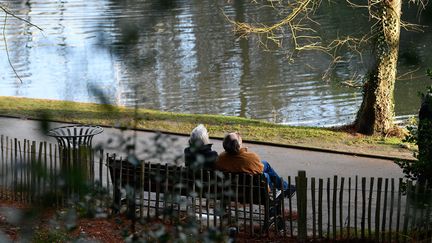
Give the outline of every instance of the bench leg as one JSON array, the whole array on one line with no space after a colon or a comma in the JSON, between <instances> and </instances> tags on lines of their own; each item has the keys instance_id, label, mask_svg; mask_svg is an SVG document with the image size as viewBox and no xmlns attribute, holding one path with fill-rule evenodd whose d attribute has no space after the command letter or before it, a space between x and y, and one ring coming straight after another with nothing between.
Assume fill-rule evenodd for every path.
<instances>
[{"instance_id":1,"label":"bench leg","mask_svg":"<svg viewBox=\"0 0 432 243\"><path fill-rule=\"evenodd\" d=\"M136 218L136 198L135 189L132 194L131 192L131 195L128 195L127 199L126 197L127 203L127 214L126 214L129 219L135 220Z\"/></svg>"},{"instance_id":2,"label":"bench leg","mask_svg":"<svg viewBox=\"0 0 432 243\"><path fill-rule=\"evenodd\" d=\"M285 221L283 217L282 216L282 211L283 209L282 204L282 200L280 200L276 199L276 200L272 202L268 211L269 215L265 215L266 222L264 225L264 230L266 231L270 229L273 225L277 231L284 230L285 228Z\"/></svg>"},{"instance_id":3,"label":"bench leg","mask_svg":"<svg viewBox=\"0 0 432 243\"><path fill-rule=\"evenodd\" d=\"M274 229L277 231L285 230L285 225L286 227L285 221L282 217L282 216L279 215L277 216L272 217L264 224L263 229L264 232L270 230L274 225Z\"/></svg>"},{"instance_id":4,"label":"bench leg","mask_svg":"<svg viewBox=\"0 0 432 243\"><path fill-rule=\"evenodd\" d=\"M113 203L111 207L111 208L113 211L113 213L118 213L120 212L121 202L121 194L120 190L118 186L115 186L113 192Z\"/></svg>"}]
</instances>

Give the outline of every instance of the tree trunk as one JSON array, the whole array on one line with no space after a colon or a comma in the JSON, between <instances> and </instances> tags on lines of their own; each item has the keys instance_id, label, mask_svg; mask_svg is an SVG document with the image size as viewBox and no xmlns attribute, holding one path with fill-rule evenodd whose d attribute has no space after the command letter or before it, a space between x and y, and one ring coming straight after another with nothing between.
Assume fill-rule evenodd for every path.
<instances>
[{"instance_id":1,"label":"tree trunk","mask_svg":"<svg viewBox=\"0 0 432 243\"><path fill-rule=\"evenodd\" d=\"M363 89L363 100L356 117L355 125L358 132L369 135L375 134L386 135L393 129L394 107L394 89L397 67L398 54L400 30L401 0L382 0L377 4L372 6L374 14L380 19L372 30L375 35L375 40L373 54L374 62L365 82Z\"/></svg>"}]
</instances>

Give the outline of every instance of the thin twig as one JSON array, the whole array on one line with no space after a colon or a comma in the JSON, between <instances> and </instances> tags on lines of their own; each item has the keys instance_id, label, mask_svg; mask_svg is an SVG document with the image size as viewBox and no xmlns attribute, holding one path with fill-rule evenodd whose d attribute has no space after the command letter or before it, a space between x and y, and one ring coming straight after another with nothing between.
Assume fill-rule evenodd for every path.
<instances>
[{"instance_id":1,"label":"thin twig","mask_svg":"<svg viewBox=\"0 0 432 243\"><path fill-rule=\"evenodd\" d=\"M419 67L415 69L404 73L400 75L397 78L396 76L396 80L410 80L419 78L423 78L427 76L426 75L414 76L413 78L412 74L420 70L421 68Z\"/></svg>"},{"instance_id":2,"label":"thin twig","mask_svg":"<svg viewBox=\"0 0 432 243\"><path fill-rule=\"evenodd\" d=\"M43 29L27 20L18 16L13 13L8 9L2 5L0 3L0 9L4 11L5 15L4 23L3 28L3 39L5 47L6 53L8 60L9 64L14 72L16 76L20 81L22 84L23 82L23 81L19 75L14 67L10 58L7 42L6 34L5 34L7 18L8 16L9 15L19 20L24 22L29 25L35 27L41 31L43 34Z\"/></svg>"},{"instance_id":3,"label":"thin twig","mask_svg":"<svg viewBox=\"0 0 432 243\"><path fill-rule=\"evenodd\" d=\"M401 28L403 28L408 31L419 32L424 32L424 28L428 27L426 25L422 25L410 23L409 22L401 21L400 26L401 24Z\"/></svg>"},{"instance_id":4,"label":"thin twig","mask_svg":"<svg viewBox=\"0 0 432 243\"><path fill-rule=\"evenodd\" d=\"M5 32L7 19L8 14L9 13L5 12L4 24L3 29L3 38L5 46L6 53L8 60L9 64L14 72L17 78L20 80L21 84L24 82L18 74L11 61L8 48L6 36Z\"/></svg>"},{"instance_id":5,"label":"thin twig","mask_svg":"<svg viewBox=\"0 0 432 243\"><path fill-rule=\"evenodd\" d=\"M368 10L369 6L368 4L364 5L354 3L349 0L346 0L346 1L350 7L351 6L353 8L367 8Z\"/></svg>"},{"instance_id":6,"label":"thin twig","mask_svg":"<svg viewBox=\"0 0 432 243\"><path fill-rule=\"evenodd\" d=\"M0 5L0 9L2 9L5 13L10 15L15 18L24 22L30 25L31 26L35 27L41 31L43 31L43 29L27 20L16 15L6 8L4 6Z\"/></svg>"}]
</instances>

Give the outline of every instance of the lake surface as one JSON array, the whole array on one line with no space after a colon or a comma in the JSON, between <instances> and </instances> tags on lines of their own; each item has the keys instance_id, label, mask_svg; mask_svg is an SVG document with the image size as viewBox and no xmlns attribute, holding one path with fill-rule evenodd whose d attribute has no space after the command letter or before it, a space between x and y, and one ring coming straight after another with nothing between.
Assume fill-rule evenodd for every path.
<instances>
[{"instance_id":1,"label":"lake surface","mask_svg":"<svg viewBox=\"0 0 432 243\"><path fill-rule=\"evenodd\" d=\"M281 49L275 48L270 44L267 49L260 45L258 38L239 39L226 17L239 21L255 19L269 24L280 18L271 10L253 5L249 1L193 0L156 0L124 1L120 0L22 1L10 0L2 2L18 15L43 28L43 32L9 16L5 21L3 13L0 17L0 25L5 27L4 31L11 61L22 82L17 78L6 57L6 45L0 40L0 95L91 102L101 102L99 93L103 93L111 103L176 112L220 114L261 119L292 125L325 126L347 123L353 121L361 100L361 89L342 84L347 80L360 81L367 69L368 56L366 51L361 58L351 51L345 51L340 55L350 61L336 64L327 77L323 77L331 63L331 58L326 54L314 52L303 52L289 59L289 44ZM423 91L432 81L424 74L432 59L429 44L432 40L432 31L426 26L423 33L402 32L398 77L395 93L396 113L398 121L416 113L419 106L418 91ZM369 28L367 13L339 6L325 6L315 15L320 24L318 33L325 39L330 39L339 35L356 34ZM417 6L404 6L404 16L409 20L416 21ZM421 17L421 23L427 25L432 22L430 14L424 13Z\"/></svg>"}]
</instances>

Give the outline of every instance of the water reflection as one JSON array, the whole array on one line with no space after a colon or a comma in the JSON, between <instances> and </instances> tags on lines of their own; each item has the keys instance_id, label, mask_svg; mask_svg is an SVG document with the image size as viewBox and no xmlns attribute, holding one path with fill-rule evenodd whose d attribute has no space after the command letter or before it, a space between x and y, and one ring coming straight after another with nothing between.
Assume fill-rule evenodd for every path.
<instances>
[{"instance_id":1,"label":"water reflection","mask_svg":"<svg viewBox=\"0 0 432 243\"><path fill-rule=\"evenodd\" d=\"M361 100L360 90L342 86L340 80L362 77L367 69L367 52L362 60L347 50L343 55L351 61L337 64L329 79L323 81L322 76L329 66L330 56L318 53L303 53L297 57L294 63L289 63L285 50L275 49L265 50L260 47L256 38L240 39L232 32L232 27L222 14L222 10L231 18L240 21L254 17L263 21L271 21L276 18L270 10L258 8L247 1L235 0L228 3L223 0L162 0L129 1L109 0L87 1L80 0L46 1L39 0L23 2L8 0L8 6L25 18L44 29L44 33L19 21L9 18L6 24L6 35L12 61L23 82L18 81L5 58L0 59L2 70L0 88L0 95L7 95L92 102L98 102L90 90L94 86L100 87L115 104L134 105L138 100L139 106L177 112L221 114L256 118L295 125L325 125L346 123L353 120ZM400 116L416 113L418 106L417 91L431 83L424 75L423 63L430 63L430 54L425 45L431 41L432 35L427 32L423 34L410 33L402 35L400 74L419 69L411 74L417 78L398 81L396 85L396 113ZM343 32L347 33L368 30L367 17L359 18L359 12L338 6L330 7L325 5L316 15L321 24L319 29L322 36L331 39ZM417 17L408 10L403 12L410 18ZM0 49L4 54L5 44L0 42Z\"/></svg>"}]
</instances>

